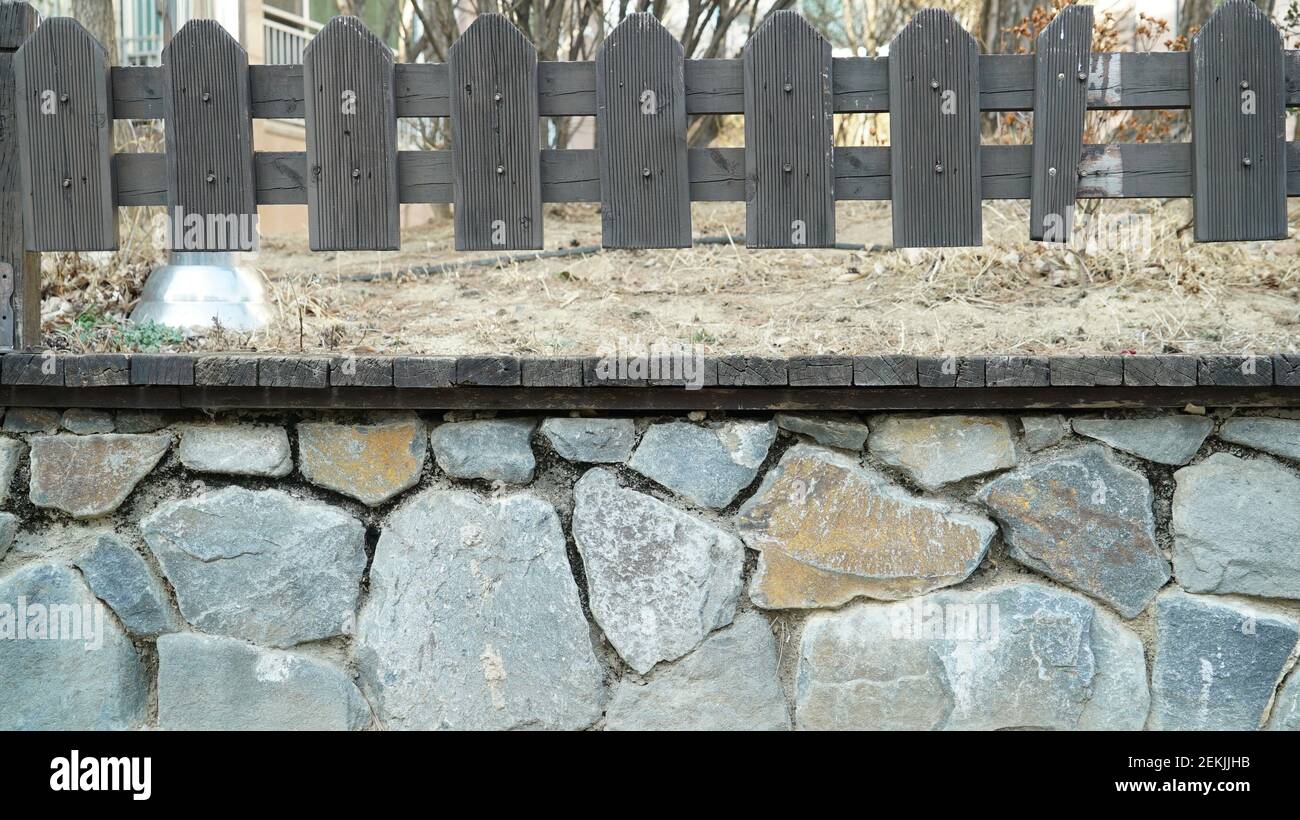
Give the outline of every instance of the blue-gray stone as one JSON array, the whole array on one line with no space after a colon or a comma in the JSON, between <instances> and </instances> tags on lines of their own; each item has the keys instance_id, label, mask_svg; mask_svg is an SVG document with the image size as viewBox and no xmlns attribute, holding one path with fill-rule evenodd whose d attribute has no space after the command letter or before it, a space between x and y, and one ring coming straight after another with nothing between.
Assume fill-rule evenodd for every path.
<instances>
[{"instance_id":1,"label":"blue-gray stone","mask_svg":"<svg viewBox=\"0 0 1300 820\"><path fill-rule=\"evenodd\" d=\"M263 649L232 638L178 632L160 637L157 643L159 662L158 695L159 727L166 730L201 731L343 731L364 729L370 722L370 709L354 682L338 666L292 651Z\"/></svg>"},{"instance_id":2,"label":"blue-gray stone","mask_svg":"<svg viewBox=\"0 0 1300 820\"><path fill-rule=\"evenodd\" d=\"M824 446L855 451L862 450L870 430L865 423L853 416L830 414L803 414L779 413L776 417L777 424L782 429L812 438L815 442Z\"/></svg>"},{"instance_id":3,"label":"blue-gray stone","mask_svg":"<svg viewBox=\"0 0 1300 820\"><path fill-rule=\"evenodd\" d=\"M1222 440L1293 460L1300 460L1300 419L1279 418L1262 416L1238 416L1229 419L1223 423L1218 435Z\"/></svg>"},{"instance_id":4,"label":"blue-gray stone","mask_svg":"<svg viewBox=\"0 0 1300 820\"><path fill-rule=\"evenodd\" d=\"M988 506L999 524L1014 559L1046 575L1107 602L1129 619L1141 612L1169 578L1169 565L1156 544L1152 489L1145 476L1118 463L1103 446L1090 444L1066 450L1051 458L1002 475L982 488L977 498Z\"/></svg>"},{"instance_id":5,"label":"blue-gray stone","mask_svg":"<svg viewBox=\"0 0 1300 820\"><path fill-rule=\"evenodd\" d=\"M558 515L551 504L526 493L489 501L467 492L428 489L414 496L394 511L381 532L370 574L370 594L359 615L354 653L362 684L383 726L390 729L582 729L599 720L605 700L604 671L593 651L591 629L583 614Z\"/></svg>"},{"instance_id":6,"label":"blue-gray stone","mask_svg":"<svg viewBox=\"0 0 1300 820\"><path fill-rule=\"evenodd\" d=\"M1152 677L1153 702L1151 728L1163 730L1258 730L1282 675L1300 639L1300 625L1292 617L1257 609L1246 604L1209 596L1196 596L1172 589L1161 594L1156 601L1156 643Z\"/></svg>"},{"instance_id":7,"label":"blue-gray stone","mask_svg":"<svg viewBox=\"0 0 1300 820\"><path fill-rule=\"evenodd\" d=\"M710 632L731 622L741 588L744 548L735 536L640 492L619 487L611 472L593 467L575 484L572 533L586 573L591 613L621 657L642 675L660 661L677 659L694 649Z\"/></svg>"},{"instance_id":8,"label":"blue-gray stone","mask_svg":"<svg viewBox=\"0 0 1300 820\"><path fill-rule=\"evenodd\" d=\"M1172 523L1174 571L1179 584L1191 592L1235 593L1300 600L1300 487L1300 475L1265 456L1246 460L1227 453L1215 453L1200 463L1178 470L1172 505Z\"/></svg>"},{"instance_id":9,"label":"blue-gray stone","mask_svg":"<svg viewBox=\"0 0 1300 820\"><path fill-rule=\"evenodd\" d=\"M1205 416L1184 414L1130 419L1079 418L1072 422L1073 429L1078 434L1101 441L1116 449L1124 451L1153 462L1176 466L1187 464L1193 458L1213 429L1213 421Z\"/></svg>"},{"instance_id":10,"label":"blue-gray stone","mask_svg":"<svg viewBox=\"0 0 1300 820\"><path fill-rule=\"evenodd\" d=\"M635 443L635 425L632 419L574 418L555 417L546 419L541 426L541 432L558 455L567 460L582 463L620 463L627 460Z\"/></svg>"},{"instance_id":11,"label":"blue-gray stone","mask_svg":"<svg viewBox=\"0 0 1300 820\"><path fill-rule=\"evenodd\" d=\"M115 613L130 633L150 637L182 629L182 623L173 608L162 585L140 555L131 547L112 534L104 534L99 536L76 562L96 596L105 602Z\"/></svg>"},{"instance_id":12,"label":"blue-gray stone","mask_svg":"<svg viewBox=\"0 0 1300 820\"><path fill-rule=\"evenodd\" d=\"M164 503L141 522L140 529L175 592L182 615L190 624L206 632L228 635L274 648L346 634L354 621L361 577L366 562L363 524L337 508L318 502L297 499L280 490L253 491L233 486L191 498Z\"/></svg>"},{"instance_id":13,"label":"blue-gray stone","mask_svg":"<svg viewBox=\"0 0 1300 820\"><path fill-rule=\"evenodd\" d=\"M515 484L526 484L532 480L535 468L535 460L530 441L537 422L532 418L512 418L508 419L485 419L444 423L433 429L430 435L430 442L438 466L451 477L462 479L480 479Z\"/></svg>"},{"instance_id":14,"label":"blue-gray stone","mask_svg":"<svg viewBox=\"0 0 1300 820\"><path fill-rule=\"evenodd\" d=\"M5 437L0 437L0 505L7 503L11 486L18 467L21 463L25 447L22 442L16 439Z\"/></svg>"},{"instance_id":15,"label":"blue-gray stone","mask_svg":"<svg viewBox=\"0 0 1300 820\"><path fill-rule=\"evenodd\" d=\"M868 443L870 453L884 462L902 470L916 483L928 489L935 490L947 484L1015 466L1018 460L1009 421L1005 417L961 415L922 416L900 414L876 416L871 419L871 432Z\"/></svg>"},{"instance_id":16,"label":"blue-gray stone","mask_svg":"<svg viewBox=\"0 0 1300 820\"><path fill-rule=\"evenodd\" d=\"M136 728L145 720L148 684L144 668L130 639L72 569L51 563L28 564L0 579L0 730L118 730Z\"/></svg>"},{"instance_id":17,"label":"blue-gray stone","mask_svg":"<svg viewBox=\"0 0 1300 820\"><path fill-rule=\"evenodd\" d=\"M58 431L61 421L61 413L57 410L42 408L18 407L10 407L4 416L3 427L4 432L11 433L37 433L52 434Z\"/></svg>"},{"instance_id":18,"label":"blue-gray stone","mask_svg":"<svg viewBox=\"0 0 1300 820\"><path fill-rule=\"evenodd\" d=\"M19 525L19 520L13 513L3 512L0 515L0 558L1 560L13 544L18 533Z\"/></svg>"},{"instance_id":19,"label":"blue-gray stone","mask_svg":"<svg viewBox=\"0 0 1300 820\"><path fill-rule=\"evenodd\" d=\"M113 416L106 411L87 408L75 408L64 411L61 421L62 427L72 433L82 435L105 433L110 433L114 431L114 423Z\"/></svg>"},{"instance_id":20,"label":"blue-gray stone","mask_svg":"<svg viewBox=\"0 0 1300 820\"><path fill-rule=\"evenodd\" d=\"M694 503L707 508L721 508L730 504L739 493L753 482L776 436L777 428L775 421L765 422L733 420L704 426L683 422L671 422L652 425L645 433L629 464L632 469Z\"/></svg>"},{"instance_id":21,"label":"blue-gray stone","mask_svg":"<svg viewBox=\"0 0 1300 820\"><path fill-rule=\"evenodd\" d=\"M1025 447L1032 452L1036 452L1058 443L1069 433L1069 425L1063 416L1058 414L1050 415L1028 415L1020 417Z\"/></svg>"},{"instance_id":22,"label":"blue-gray stone","mask_svg":"<svg viewBox=\"0 0 1300 820\"><path fill-rule=\"evenodd\" d=\"M779 679L777 645L768 622L754 611L738 615L732 625L711 634L699 648L677 662L655 670L643 684L626 678L618 684L606 714L606 730L727 731L775 731L791 729L790 715Z\"/></svg>"},{"instance_id":23,"label":"blue-gray stone","mask_svg":"<svg viewBox=\"0 0 1300 820\"><path fill-rule=\"evenodd\" d=\"M947 590L892 604L862 603L836 611L814 613L805 623L795 677L796 727L813 730L991 730L1021 728L1104 730L1138 730L1146 720L1149 702L1144 655L1140 639L1113 616L1081 596L1036 583L1010 583L975 591Z\"/></svg>"},{"instance_id":24,"label":"blue-gray stone","mask_svg":"<svg viewBox=\"0 0 1300 820\"><path fill-rule=\"evenodd\" d=\"M1267 728L1273 731L1300 731L1300 672L1293 670L1279 691L1272 708Z\"/></svg>"}]
</instances>

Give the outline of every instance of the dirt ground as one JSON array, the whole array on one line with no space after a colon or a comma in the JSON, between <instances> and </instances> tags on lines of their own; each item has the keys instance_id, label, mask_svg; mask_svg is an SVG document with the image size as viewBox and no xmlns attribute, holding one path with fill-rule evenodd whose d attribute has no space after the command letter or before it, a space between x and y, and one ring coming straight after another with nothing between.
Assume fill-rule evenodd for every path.
<instances>
[{"instance_id":1,"label":"dirt ground","mask_svg":"<svg viewBox=\"0 0 1300 820\"><path fill-rule=\"evenodd\" d=\"M1103 202L1097 214L1081 215L1076 230L1093 241L1065 248L1026 241L1027 203L986 203L983 249L890 251L889 203L840 203L837 214L839 242L878 246L860 250L750 251L727 240L745 226L742 203L695 204L694 231L719 243L684 250L608 251L469 267L465 262L498 255L455 253L449 222L405 232L402 251L387 253L309 253L304 240L267 240L252 264L266 272L279 316L269 331L248 336L213 330L163 347L271 351L346 351L391 353L577 355L625 343L696 343L710 352L778 355L881 352L919 353L1254 352L1295 349L1300 329L1300 266L1297 241L1200 245L1192 242L1190 201ZM71 287L45 300L46 334L59 348L110 349L126 346L120 334L66 332L83 309ZM600 216L595 206L553 206L546 213L547 250L600 245ZM131 303L130 285L113 290L124 316ZM1292 230L1300 217L1300 208L1292 208Z\"/></svg>"}]
</instances>

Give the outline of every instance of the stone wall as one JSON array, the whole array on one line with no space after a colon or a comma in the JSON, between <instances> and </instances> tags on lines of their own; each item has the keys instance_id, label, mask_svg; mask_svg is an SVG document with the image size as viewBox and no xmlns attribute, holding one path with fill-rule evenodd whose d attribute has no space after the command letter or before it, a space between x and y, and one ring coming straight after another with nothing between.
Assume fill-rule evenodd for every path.
<instances>
[{"instance_id":1,"label":"stone wall","mask_svg":"<svg viewBox=\"0 0 1300 820\"><path fill-rule=\"evenodd\" d=\"M1300 728L1300 672L1293 672L1300 623L1300 412L1031 415L738 416L497 418L454 415L222 414L214 417L9 408L0 448L0 728L375 728L1072 729Z\"/></svg>"}]
</instances>

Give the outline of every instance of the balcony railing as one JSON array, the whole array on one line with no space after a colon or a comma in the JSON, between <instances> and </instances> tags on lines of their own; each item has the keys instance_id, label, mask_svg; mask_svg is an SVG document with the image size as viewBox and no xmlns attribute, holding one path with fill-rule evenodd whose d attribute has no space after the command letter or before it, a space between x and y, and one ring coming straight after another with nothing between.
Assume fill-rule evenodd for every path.
<instances>
[{"instance_id":1,"label":"balcony railing","mask_svg":"<svg viewBox=\"0 0 1300 820\"><path fill-rule=\"evenodd\" d=\"M264 50L264 63L270 65L302 64L304 50L318 31L322 28L322 24L288 12L269 7L264 7L263 24Z\"/></svg>"}]
</instances>

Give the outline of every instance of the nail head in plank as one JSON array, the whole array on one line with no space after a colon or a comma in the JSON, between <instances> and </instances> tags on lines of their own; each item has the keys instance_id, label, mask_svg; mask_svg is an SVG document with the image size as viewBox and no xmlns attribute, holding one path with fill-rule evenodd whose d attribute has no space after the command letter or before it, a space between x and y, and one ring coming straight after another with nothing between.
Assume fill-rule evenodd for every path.
<instances>
[{"instance_id":1,"label":"nail head in plank","mask_svg":"<svg viewBox=\"0 0 1300 820\"><path fill-rule=\"evenodd\" d=\"M113 128L108 60L105 50L76 20L62 17L47 19L16 53L14 60L18 100L18 128L24 201L24 230L27 250L115 250L118 246L117 221L112 174Z\"/></svg>"},{"instance_id":2,"label":"nail head in plank","mask_svg":"<svg viewBox=\"0 0 1300 820\"><path fill-rule=\"evenodd\" d=\"M771 13L744 47L745 108L744 125L746 180L746 246L754 248L830 247L835 243L832 71L831 44L797 12L785 10Z\"/></svg>"},{"instance_id":3,"label":"nail head in plank","mask_svg":"<svg viewBox=\"0 0 1300 820\"><path fill-rule=\"evenodd\" d=\"M603 246L618 248L651 248L690 247L692 241L683 47L650 13L632 13L613 30L601 45L595 62L597 105L596 120Z\"/></svg>"},{"instance_id":4,"label":"nail head in plank","mask_svg":"<svg viewBox=\"0 0 1300 820\"><path fill-rule=\"evenodd\" d=\"M123 386L131 384L130 361L126 354L84 354L64 357L64 385L70 388Z\"/></svg>"},{"instance_id":5,"label":"nail head in plank","mask_svg":"<svg viewBox=\"0 0 1300 820\"><path fill-rule=\"evenodd\" d=\"M246 251L255 249L257 213L247 55L242 47L217 20L197 19L187 22L163 50L165 88L165 136L167 163L168 213L171 229L168 240L173 251ZM186 230L188 215L199 215L201 227L216 226L219 230Z\"/></svg>"},{"instance_id":6,"label":"nail head in plank","mask_svg":"<svg viewBox=\"0 0 1300 820\"><path fill-rule=\"evenodd\" d=\"M1093 8L1089 5L1069 5L1061 9L1036 40L1034 64L1033 160L1030 217L1030 239L1065 243L1070 237L1079 177L1093 26Z\"/></svg>"},{"instance_id":7,"label":"nail head in plank","mask_svg":"<svg viewBox=\"0 0 1300 820\"><path fill-rule=\"evenodd\" d=\"M927 9L918 12L890 44L890 140L893 246L898 247L972 246L982 242L980 133L979 128L979 56L977 43L946 10Z\"/></svg>"},{"instance_id":8,"label":"nail head in plank","mask_svg":"<svg viewBox=\"0 0 1300 820\"><path fill-rule=\"evenodd\" d=\"M313 250L399 250L400 213L397 176L396 116L393 92L393 52L356 17L336 16L315 36L304 52L304 83L307 90L306 119L310 245Z\"/></svg>"},{"instance_id":9,"label":"nail head in plank","mask_svg":"<svg viewBox=\"0 0 1300 820\"><path fill-rule=\"evenodd\" d=\"M454 185L454 225L457 250L498 250L541 249L543 236L541 204L540 131L537 98L538 84L536 48L504 17L498 14L480 14L452 46L448 58L451 83L451 120Z\"/></svg>"},{"instance_id":10,"label":"nail head in plank","mask_svg":"<svg viewBox=\"0 0 1300 820\"><path fill-rule=\"evenodd\" d=\"M532 357L521 360L521 384L526 387L581 387L583 383L583 363L580 357Z\"/></svg>"},{"instance_id":11,"label":"nail head in plank","mask_svg":"<svg viewBox=\"0 0 1300 820\"><path fill-rule=\"evenodd\" d=\"M250 356L236 356L211 355L199 357L194 363L194 383L203 386L256 387L258 383L258 359Z\"/></svg>"},{"instance_id":12,"label":"nail head in plank","mask_svg":"<svg viewBox=\"0 0 1300 820\"><path fill-rule=\"evenodd\" d=\"M860 386L915 386L918 381L917 360L915 356L905 355L869 355L854 357L854 384Z\"/></svg>"},{"instance_id":13,"label":"nail head in plank","mask_svg":"<svg viewBox=\"0 0 1300 820\"><path fill-rule=\"evenodd\" d=\"M264 357L258 359L258 383L260 387L324 389L328 386L329 359L319 357L287 356L285 357Z\"/></svg>"},{"instance_id":14,"label":"nail head in plank","mask_svg":"<svg viewBox=\"0 0 1300 820\"><path fill-rule=\"evenodd\" d=\"M1105 386L1118 386L1124 384L1124 358L1119 356L1055 356L1050 358L1050 378L1052 386L1082 387Z\"/></svg>"},{"instance_id":15,"label":"nail head in plank","mask_svg":"<svg viewBox=\"0 0 1300 820\"><path fill-rule=\"evenodd\" d=\"M1143 386L1178 387L1193 386L1197 384L1198 359L1193 355L1138 355L1124 357L1124 385L1129 386Z\"/></svg>"},{"instance_id":16,"label":"nail head in plank","mask_svg":"<svg viewBox=\"0 0 1300 820\"><path fill-rule=\"evenodd\" d=\"M183 354L164 354L134 353L130 359L130 383L134 385L164 385L189 386L195 384L195 357Z\"/></svg>"},{"instance_id":17,"label":"nail head in plank","mask_svg":"<svg viewBox=\"0 0 1300 820\"><path fill-rule=\"evenodd\" d=\"M1228 0L1217 8L1193 39L1191 49L1192 79L1193 211L1196 241L1233 241L1283 239L1287 236L1285 79L1281 36L1265 12L1248 0Z\"/></svg>"},{"instance_id":18,"label":"nail head in plank","mask_svg":"<svg viewBox=\"0 0 1300 820\"><path fill-rule=\"evenodd\" d=\"M520 361L517 357L501 356L471 356L457 358L455 382L457 385L476 386L516 386L521 384L521 372Z\"/></svg>"},{"instance_id":19,"label":"nail head in plank","mask_svg":"<svg viewBox=\"0 0 1300 820\"><path fill-rule=\"evenodd\" d=\"M829 355L791 357L788 361L788 384L793 387L823 387L846 386L853 384L854 363L852 357Z\"/></svg>"},{"instance_id":20,"label":"nail head in plank","mask_svg":"<svg viewBox=\"0 0 1300 820\"><path fill-rule=\"evenodd\" d=\"M1211 355L1201 357L1198 372L1198 383L1202 385L1219 386L1270 386L1274 383L1273 362L1272 357L1251 355L1243 356Z\"/></svg>"},{"instance_id":21,"label":"nail head in plank","mask_svg":"<svg viewBox=\"0 0 1300 820\"><path fill-rule=\"evenodd\" d=\"M366 387L394 387L393 358L384 356L336 356L331 360L329 376L331 386Z\"/></svg>"},{"instance_id":22,"label":"nail head in plank","mask_svg":"<svg viewBox=\"0 0 1300 820\"><path fill-rule=\"evenodd\" d=\"M985 387L1045 387L1050 385L1049 359L1045 357L1020 356L989 356L985 363Z\"/></svg>"},{"instance_id":23,"label":"nail head in plank","mask_svg":"<svg viewBox=\"0 0 1300 820\"><path fill-rule=\"evenodd\" d=\"M64 383L64 358L51 351L40 353L6 353L0 361L0 383L8 385L62 387Z\"/></svg>"}]
</instances>

